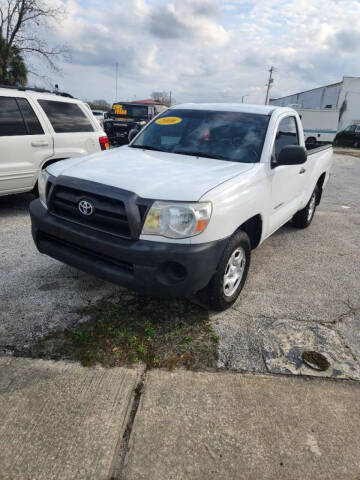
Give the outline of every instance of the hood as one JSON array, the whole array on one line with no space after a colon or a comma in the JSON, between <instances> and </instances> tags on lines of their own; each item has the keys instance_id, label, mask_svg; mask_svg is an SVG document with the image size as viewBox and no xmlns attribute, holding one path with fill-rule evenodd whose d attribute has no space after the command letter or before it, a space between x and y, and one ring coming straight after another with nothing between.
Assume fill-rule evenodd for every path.
<instances>
[{"instance_id":1,"label":"hood","mask_svg":"<svg viewBox=\"0 0 360 480\"><path fill-rule=\"evenodd\" d=\"M254 165L183 155L138 149L126 146L84 157L62 161L51 165L47 170L54 176L64 175L97 182L131 191L144 198L161 200L198 201L204 194L218 185L242 173L251 169Z\"/></svg>"}]
</instances>

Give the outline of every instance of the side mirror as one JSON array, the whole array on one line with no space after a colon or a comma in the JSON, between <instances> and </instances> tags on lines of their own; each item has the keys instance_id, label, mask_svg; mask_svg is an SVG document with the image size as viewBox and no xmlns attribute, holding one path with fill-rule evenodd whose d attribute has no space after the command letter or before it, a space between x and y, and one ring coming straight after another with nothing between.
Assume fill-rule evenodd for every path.
<instances>
[{"instance_id":1,"label":"side mirror","mask_svg":"<svg viewBox=\"0 0 360 480\"><path fill-rule=\"evenodd\" d=\"M138 133L140 131L136 129L131 129L128 135L128 141L131 142Z\"/></svg>"},{"instance_id":2,"label":"side mirror","mask_svg":"<svg viewBox=\"0 0 360 480\"><path fill-rule=\"evenodd\" d=\"M307 159L307 152L305 148L301 146L297 145L288 145L281 150L277 160L275 166L286 165L296 165L305 163Z\"/></svg>"}]
</instances>

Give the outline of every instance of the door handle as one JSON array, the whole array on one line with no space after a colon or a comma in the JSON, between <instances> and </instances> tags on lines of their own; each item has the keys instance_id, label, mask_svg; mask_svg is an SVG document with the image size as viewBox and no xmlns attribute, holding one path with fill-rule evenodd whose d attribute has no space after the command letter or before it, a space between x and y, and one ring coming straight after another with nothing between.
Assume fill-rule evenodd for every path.
<instances>
[{"instance_id":1,"label":"door handle","mask_svg":"<svg viewBox=\"0 0 360 480\"><path fill-rule=\"evenodd\" d=\"M301 168L299 172L299 174L303 174L307 171L306 170L305 168Z\"/></svg>"},{"instance_id":2,"label":"door handle","mask_svg":"<svg viewBox=\"0 0 360 480\"><path fill-rule=\"evenodd\" d=\"M45 141L32 141L31 144L33 147L42 147L49 146L49 143Z\"/></svg>"}]
</instances>

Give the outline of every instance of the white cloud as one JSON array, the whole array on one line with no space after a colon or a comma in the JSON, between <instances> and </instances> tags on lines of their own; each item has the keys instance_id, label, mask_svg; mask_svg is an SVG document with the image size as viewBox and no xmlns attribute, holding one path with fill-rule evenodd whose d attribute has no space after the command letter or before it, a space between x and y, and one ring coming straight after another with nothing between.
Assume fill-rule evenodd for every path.
<instances>
[{"instance_id":1,"label":"white cloud","mask_svg":"<svg viewBox=\"0 0 360 480\"><path fill-rule=\"evenodd\" d=\"M114 98L114 74L116 61L120 66L119 73L122 99L145 98L154 90L171 90L178 101L235 101L248 94L246 101L260 102L264 100L268 68L273 65L277 68L272 95L279 96L339 80L343 74L360 75L357 65L359 56L360 4L358 0L231 0L122 0L87 0L63 0L68 10L68 17L53 30L53 37L60 42L65 42L72 48L73 64L63 64L64 75L60 82L62 87L83 98L105 97L111 102Z\"/></svg>"}]
</instances>

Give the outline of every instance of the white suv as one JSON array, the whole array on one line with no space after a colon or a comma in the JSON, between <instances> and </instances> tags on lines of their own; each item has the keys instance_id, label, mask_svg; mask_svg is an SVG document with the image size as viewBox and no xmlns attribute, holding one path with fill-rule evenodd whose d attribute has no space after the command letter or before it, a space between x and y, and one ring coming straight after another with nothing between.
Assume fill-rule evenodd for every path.
<instances>
[{"instance_id":1,"label":"white suv","mask_svg":"<svg viewBox=\"0 0 360 480\"><path fill-rule=\"evenodd\" d=\"M39 171L50 164L59 160L94 153L109 148L108 140L103 130L92 114L90 108L84 103L66 94L27 89L7 88L0 88L0 196L10 194L31 191L36 185Z\"/></svg>"}]
</instances>

